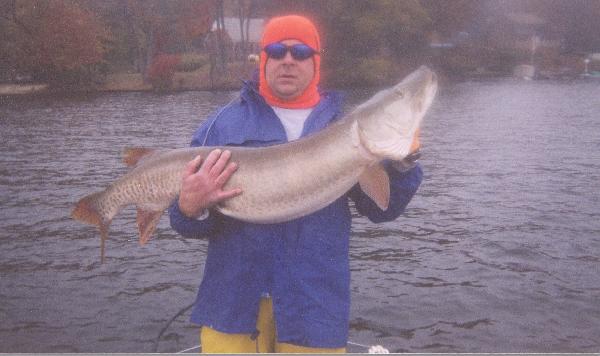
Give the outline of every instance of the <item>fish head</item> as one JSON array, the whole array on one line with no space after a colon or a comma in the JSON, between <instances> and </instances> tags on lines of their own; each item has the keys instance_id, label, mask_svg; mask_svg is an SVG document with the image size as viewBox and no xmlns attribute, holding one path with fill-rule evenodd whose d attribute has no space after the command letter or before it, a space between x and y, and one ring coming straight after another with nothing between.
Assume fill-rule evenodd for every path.
<instances>
[{"instance_id":1,"label":"fish head","mask_svg":"<svg viewBox=\"0 0 600 356\"><path fill-rule=\"evenodd\" d=\"M437 91L437 78L434 72L426 66L422 66L393 87L379 92L366 102L355 109L351 115L356 118L355 133L356 140L361 150L378 160L386 158L396 160L400 160L408 155L413 139L422 119L432 103Z\"/></svg>"}]
</instances>

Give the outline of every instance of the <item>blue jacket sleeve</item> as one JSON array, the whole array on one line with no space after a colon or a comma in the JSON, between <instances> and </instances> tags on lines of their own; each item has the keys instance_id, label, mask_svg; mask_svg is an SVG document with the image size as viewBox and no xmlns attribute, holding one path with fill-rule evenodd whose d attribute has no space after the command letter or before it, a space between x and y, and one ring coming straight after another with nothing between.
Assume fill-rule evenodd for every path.
<instances>
[{"instance_id":1,"label":"blue jacket sleeve","mask_svg":"<svg viewBox=\"0 0 600 356\"><path fill-rule=\"evenodd\" d=\"M186 238L193 238L197 239L202 238L206 238L213 230L216 224L216 219L215 214L211 214L205 219L199 219L189 218L180 211L177 198L168 209L171 227L179 234ZM193 147L201 146L203 144L214 119L214 116L205 121L195 133L192 140L191 145Z\"/></svg>"},{"instance_id":2,"label":"blue jacket sleeve","mask_svg":"<svg viewBox=\"0 0 600 356\"><path fill-rule=\"evenodd\" d=\"M207 237L213 229L215 224L215 219L214 214L210 214L207 218L202 220L190 218L184 215L180 210L177 200L168 209L171 227L179 234L186 238L194 238L198 239Z\"/></svg>"},{"instance_id":3,"label":"blue jacket sleeve","mask_svg":"<svg viewBox=\"0 0 600 356\"><path fill-rule=\"evenodd\" d=\"M423 173L419 164L405 172L400 172L391 166L391 162L387 161L383 163L390 179L390 200L388 209L384 211L379 208L371 198L370 198L361 190L359 185L354 186L349 193L350 198L355 202L355 207L360 214L365 216L370 220L375 223L395 220L404 212L408 204L416 192L422 181Z\"/></svg>"}]
</instances>

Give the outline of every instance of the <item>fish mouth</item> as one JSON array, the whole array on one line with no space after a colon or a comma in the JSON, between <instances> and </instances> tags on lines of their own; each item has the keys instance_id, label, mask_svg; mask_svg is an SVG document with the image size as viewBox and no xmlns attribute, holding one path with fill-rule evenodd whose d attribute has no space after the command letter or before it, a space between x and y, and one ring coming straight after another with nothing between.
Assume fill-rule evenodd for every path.
<instances>
[{"instance_id":1,"label":"fish mouth","mask_svg":"<svg viewBox=\"0 0 600 356\"><path fill-rule=\"evenodd\" d=\"M422 66L410 74L397 85L390 89L377 95L367 103L360 112L366 117L370 117L374 119L365 119L358 122L358 134L359 142L368 153L374 156L397 160L403 159L409 152L414 139L414 135L419 126L422 119L431 105L437 91L437 75L426 66Z\"/></svg>"},{"instance_id":2,"label":"fish mouth","mask_svg":"<svg viewBox=\"0 0 600 356\"><path fill-rule=\"evenodd\" d=\"M437 75L428 67L423 65L413 72L394 88L398 91L405 91L411 94L412 97L425 97L431 95L430 91L433 90L435 95L435 90L437 89L438 81Z\"/></svg>"},{"instance_id":3,"label":"fish mouth","mask_svg":"<svg viewBox=\"0 0 600 356\"><path fill-rule=\"evenodd\" d=\"M410 104L413 112L422 115L429 109L437 92L438 86L438 79L436 73L426 66L421 66L418 70L412 73L401 83L397 87L398 92L402 90L409 94L412 99Z\"/></svg>"},{"instance_id":4,"label":"fish mouth","mask_svg":"<svg viewBox=\"0 0 600 356\"><path fill-rule=\"evenodd\" d=\"M421 99L419 105L420 103L419 111L423 112L423 114L428 110L431 105L436 94L438 89L438 78L435 72L434 72L427 67L423 66L426 70L426 79L422 85L421 90L417 93Z\"/></svg>"}]
</instances>

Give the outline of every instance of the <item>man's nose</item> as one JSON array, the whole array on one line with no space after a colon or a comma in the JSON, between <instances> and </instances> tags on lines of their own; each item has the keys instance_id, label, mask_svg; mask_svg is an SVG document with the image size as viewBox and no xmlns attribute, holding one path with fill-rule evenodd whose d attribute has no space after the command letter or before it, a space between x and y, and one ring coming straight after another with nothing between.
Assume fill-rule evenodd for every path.
<instances>
[{"instance_id":1,"label":"man's nose","mask_svg":"<svg viewBox=\"0 0 600 356\"><path fill-rule=\"evenodd\" d=\"M296 61L292 56L291 52L292 51L288 50L283 58L283 61L286 63L292 63Z\"/></svg>"}]
</instances>

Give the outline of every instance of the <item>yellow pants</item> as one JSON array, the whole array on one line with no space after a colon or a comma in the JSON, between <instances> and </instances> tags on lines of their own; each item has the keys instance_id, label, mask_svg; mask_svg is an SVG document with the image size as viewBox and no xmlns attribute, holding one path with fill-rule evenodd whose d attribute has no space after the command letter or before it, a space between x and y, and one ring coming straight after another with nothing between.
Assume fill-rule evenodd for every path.
<instances>
[{"instance_id":1,"label":"yellow pants","mask_svg":"<svg viewBox=\"0 0 600 356\"><path fill-rule=\"evenodd\" d=\"M257 323L258 337L253 340L250 334L229 334L220 332L205 326L201 328L200 335L200 339L203 353L300 353L345 353L346 348L313 348L283 343L276 342L276 331L271 298L261 298L259 313Z\"/></svg>"}]
</instances>

